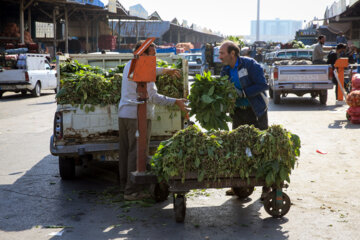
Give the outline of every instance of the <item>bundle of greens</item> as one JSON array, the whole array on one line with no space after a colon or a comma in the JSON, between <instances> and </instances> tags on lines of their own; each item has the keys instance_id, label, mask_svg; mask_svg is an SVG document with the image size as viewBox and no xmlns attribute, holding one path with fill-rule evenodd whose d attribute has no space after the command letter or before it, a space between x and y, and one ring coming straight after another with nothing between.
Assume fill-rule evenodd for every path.
<instances>
[{"instance_id":1,"label":"bundle of greens","mask_svg":"<svg viewBox=\"0 0 360 240\"><path fill-rule=\"evenodd\" d=\"M181 75L181 77L172 76L165 74L157 76L156 82L157 90L158 88L158 93L169 97L176 98L183 98L184 96L184 82L183 75ZM170 66L167 62L160 59L158 59L157 62L157 67L179 69L183 68L182 67L182 60L178 59L174 64Z\"/></svg>"},{"instance_id":2,"label":"bundle of greens","mask_svg":"<svg viewBox=\"0 0 360 240\"><path fill-rule=\"evenodd\" d=\"M196 75L195 81L192 86L189 97L191 111L190 112L190 116L196 115L196 121L199 121L202 127L208 130L214 129L217 130L219 129L228 130L227 122L231 121L229 114L233 113L233 109L235 108L236 92L234 84L229 81L227 77L217 78L212 77L210 72L204 72L204 76Z\"/></svg>"},{"instance_id":3,"label":"bundle of greens","mask_svg":"<svg viewBox=\"0 0 360 240\"><path fill-rule=\"evenodd\" d=\"M81 64L76 60L69 60L60 65L60 71L61 77L60 84L61 88L56 97L59 104L65 104L80 105L81 110L85 104L94 105L118 104L121 97L121 89L122 75L125 65L119 65L115 68L106 71L102 68ZM157 81L156 83L159 93L174 98L182 98L184 95L183 77L178 78L174 76L165 75L157 76ZM158 66L169 68L169 63L158 59ZM171 66L173 68L182 67L181 59ZM85 108L86 112L95 110L94 106L86 106Z\"/></svg>"},{"instance_id":4,"label":"bundle of greens","mask_svg":"<svg viewBox=\"0 0 360 240\"><path fill-rule=\"evenodd\" d=\"M61 80L60 81L60 90L56 96L58 104L65 104L80 105L81 110L85 104L94 105L99 105L116 104L119 102L121 95L121 90L122 74L118 73L123 70L123 66L119 65L118 67L107 72L98 67L93 67L89 65L84 65L75 60L70 60L60 65ZM84 111L94 111L94 106L86 106Z\"/></svg>"},{"instance_id":5,"label":"bundle of greens","mask_svg":"<svg viewBox=\"0 0 360 240\"><path fill-rule=\"evenodd\" d=\"M273 125L267 130L261 131L252 126L244 125L232 131L211 131L204 133L196 126L191 126L178 132L171 138L161 143L152 159L151 164L152 170L158 177L160 181L167 181L173 177L180 177L184 183L186 180L186 174L191 173L197 174L199 181L207 180L212 181L216 181L222 178L227 178L238 177L249 180L250 177L254 176L259 179L264 179L268 187L274 185L279 186L284 181L290 182L289 175L294 168L298 157L300 156L300 140L298 136L289 132L285 129L278 125Z\"/></svg>"}]
</instances>

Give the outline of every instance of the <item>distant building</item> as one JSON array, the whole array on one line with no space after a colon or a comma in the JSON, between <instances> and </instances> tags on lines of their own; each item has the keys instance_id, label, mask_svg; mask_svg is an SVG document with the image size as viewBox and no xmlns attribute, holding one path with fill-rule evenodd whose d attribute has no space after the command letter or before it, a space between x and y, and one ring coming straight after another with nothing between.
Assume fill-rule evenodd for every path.
<instances>
[{"instance_id":1,"label":"distant building","mask_svg":"<svg viewBox=\"0 0 360 240\"><path fill-rule=\"evenodd\" d=\"M148 13L141 4L136 4L136 5L129 7L129 11L130 15L139 17L145 19L149 18L148 17Z\"/></svg>"},{"instance_id":2,"label":"distant building","mask_svg":"<svg viewBox=\"0 0 360 240\"><path fill-rule=\"evenodd\" d=\"M272 20L260 20L260 39L258 40L265 41L282 42L284 43L294 39L297 31L302 28L302 21L294 20L282 20L278 19ZM251 22L251 31L250 40L255 42L256 38L256 19Z\"/></svg>"}]
</instances>

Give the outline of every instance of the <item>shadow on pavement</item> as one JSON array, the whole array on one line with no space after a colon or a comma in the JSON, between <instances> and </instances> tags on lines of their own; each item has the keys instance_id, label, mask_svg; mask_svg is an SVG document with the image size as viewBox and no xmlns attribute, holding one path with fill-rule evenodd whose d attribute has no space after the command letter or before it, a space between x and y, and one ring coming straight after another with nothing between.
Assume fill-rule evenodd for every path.
<instances>
[{"instance_id":1,"label":"shadow on pavement","mask_svg":"<svg viewBox=\"0 0 360 240\"><path fill-rule=\"evenodd\" d=\"M269 101L269 111L316 111L320 110L333 111L337 109L342 107L343 106L335 105L321 105L318 99L316 99L309 97L284 97L286 98L281 98L280 104L274 104L273 100L271 98Z\"/></svg>"},{"instance_id":2,"label":"shadow on pavement","mask_svg":"<svg viewBox=\"0 0 360 240\"><path fill-rule=\"evenodd\" d=\"M0 102L8 102L18 100L33 98L35 99L37 97L33 97L30 93L25 94L27 95L23 95L20 93L14 93L10 95L4 95L0 98ZM50 95L55 95L55 94L52 90L52 93L50 92L41 93L41 96L39 98Z\"/></svg>"},{"instance_id":3,"label":"shadow on pavement","mask_svg":"<svg viewBox=\"0 0 360 240\"><path fill-rule=\"evenodd\" d=\"M25 234L44 235L40 238L60 239L56 236L52 237L48 233L62 231L61 227L65 227L61 239L112 239L116 238L137 239L203 239L207 236L211 239L260 239L265 238L281 240L286 238L287 232L283 230L281 225L286 223L287 219L260 218L260 211L262 204L258 201L241 201L235 197L226 200L219 206L209 206L214 195L206 199L209 203L206 207L196 207L188 206L185 223L181 224L175 222L171 196L166 202L158 203L148 201L128 202L124 201L116 183L103 180L99 175L111 176L114 172L114 165L111 170L104 168L102 172L80 171L77 178L72 181L62 181L59 176L57 158L48 155L35 165L12 184L0 185L0 231L11 234L24 234L19 232L31 230ZM9 179L24 173L20 172L9 173ZM205 200L195 198L195 202L201 203Z\"/></svg>"},{"instance_id":4,"label":"shadow on pavement","mask_svg":"<svg viewBox=\"0 0 360 240\"><path fill-rule=\"evenodd\" d=\"M328 128L335 129L344 129L342 128L349 129L358 129L360 128L360 124L354 124L349 121L345 119L346 120L334 120L334 122L329 124Z\"/></svg>"}]
</instances>

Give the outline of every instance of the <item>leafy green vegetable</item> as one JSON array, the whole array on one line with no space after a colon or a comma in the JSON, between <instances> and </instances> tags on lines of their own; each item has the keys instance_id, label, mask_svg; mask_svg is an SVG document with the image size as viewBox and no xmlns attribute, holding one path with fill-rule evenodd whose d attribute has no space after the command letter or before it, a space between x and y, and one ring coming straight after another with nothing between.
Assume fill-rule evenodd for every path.
<instances>
[{"instance_id":1,"label":"leafy green vegetable","mask_svg":"<svg viewBox=\"0 0 360 240\"><path fill-rule=\"evenodd\" d=\"M197 121L199 121L202 127L208 130L215 129L221 129L228 130L227 122L231 121L229 114L233 113L234 107L235 109L236 93L235 86L226 77L220 78L213 78L210 72L204 72L204 76L196 75L196 79L191 88L189 97L191 110L190 114L191 116L195 115Z\"/></svg>"},{"instance_id":2,"label":"leafy green vegetable","mask_svg":"<svg viewBox=\"0 0 360 240\"><path fill-rule=\"evenodd\" d=\"M214 130L204 133L196 126L191 126L178 132L171 138L161 143L151 161L152 171L159 177L159 181L167 181L173 177L180 177L184 183L187 173L195 173L198 177L198 181L209 180L216 181L220 178L226 178L239 177L243 179L248 179L252 177L265 180L268 186L275 185L279 186L284 181L290 182L289 176L300 154L300 140L298 136L289 132L285 129L278 125L273 125L267 130L261 131L252 126L244 125L232 131L216 131Z\"/></svg>"},{"instance_id":3,"label":"leafy green vegetable","mask_svg":"<svg viewBox=\"0 0 360 240\"><path fill-rule=\"evenodd\" d=\"M58 104L63 104L80 105L82 109L85 104L88 104L92 106L85 106L85 111L87 112L95 110L94 104L103 106L109 104L118 104L121 97L121 93L122 75L125 65L119 65L115 68L106 71L102 68L81 64L76 60L69 60L60 65L61 78L60 83L61 88L56 96ZM165 75L157 76L157 81L156 83L159 93L174 98L182 98L184 95L183 77L178 78L173 76ZM159 59L158 62L158 66L165 67L169 67L168 63ZM180 62L177 62L171 66L173 68L182 67L180 58Z\"/></svg>"},{"instance_id":4,"label":"leafy green vegetable","mask_svg":"<svg viewBox=\"0 0 360 240\"><path fill-rule=\"evenodd\" d=\"M65 104L80 105L82 109L85 104L96 105L116 104L119 102L121 95L121 90L122 74L118 73L124 68L120 66L107 72L98 67L93 67L89 65L85 65L78 63L76 60L72 61L70 60L60 65L61 78L60 83L61 88L56 96L58 104ZM94 106L88 107L87 105L84 110L87 112L95 110Z\"/></svg>"}]
</instances>

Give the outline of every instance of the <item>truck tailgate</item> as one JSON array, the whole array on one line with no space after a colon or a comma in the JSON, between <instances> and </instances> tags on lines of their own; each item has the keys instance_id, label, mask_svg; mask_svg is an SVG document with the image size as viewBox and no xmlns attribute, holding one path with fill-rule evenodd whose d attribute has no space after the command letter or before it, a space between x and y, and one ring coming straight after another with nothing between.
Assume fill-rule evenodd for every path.
<instances>
[{"instance_id":1,"label":"truck tailgate","mask_svg":"<svg viewBox=\"0 0 360 240\"><path fill-rule=\"evenodd\" d=\"M329 70L329 66L327 65L293 65L291 66L278 66L278 73L279 71L278 82L281 83L328 83L329 81L329 75L328 77Z\"/></svg>"},{"instance_id":2,"label":"truck tailgate","mask_svg":"<svg viewBox=\"0 0 360 240\"><path fill-rule=\"evenodd\" d=\"M86 112L85 109L80 109L80 107L74 107L70 105L58 105L57 112L62 112L62 125L63 137L61 141L66 145L90 143L118 142L118 107L115 105L108 105L103 107L97 106L95 107L95 111L91 112ZM169 110L168 108L161 106L156 106L155 111L155 117L152 121L152 140L163 140L169 138L176 132L182 128L181 112L178 110Z\"/></svg>"},{"instance_id":3,"label":"truck tailgate","mask_svg":"<svg viewBox=\"0 0 360 240\"><path fill-rule=\"evenodd\" d=\"M25 83L25 70L21 69L15 69L13 70L4 70L0 72L0 84L12 84L21 83Z\"/></svg>"}]
</instances>

